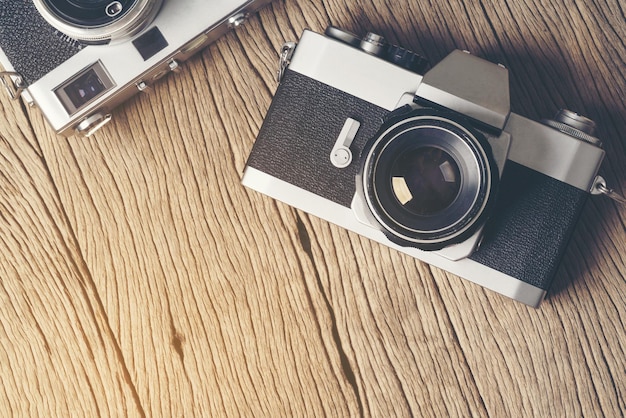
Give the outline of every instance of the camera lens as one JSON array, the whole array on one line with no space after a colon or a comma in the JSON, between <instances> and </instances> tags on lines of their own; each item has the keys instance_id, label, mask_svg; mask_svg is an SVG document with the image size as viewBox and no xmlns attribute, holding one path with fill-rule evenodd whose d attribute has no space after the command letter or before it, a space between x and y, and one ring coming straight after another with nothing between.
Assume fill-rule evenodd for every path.
<instances>
[{"instance_id":1,"label":"camera lens","mask_svg":"<svg viewBox=\"0 0 626 418\"><path fill-rule=\"evenodd\" d=\"M74 39L88 43L106 43L130 37L146 27L155 17L164 0L32 0L40 13L49 24L61 32Z\"/></svg>"},{"instance_id":2,"label":"camera lens","mask_svg":"<svg viewBox=\"0 0 626 418\"><path fill-rule=\"evenodd\" d=\"M367 205L379 224L392 240L402 245L409 245L428 250L439 249L451 244L463 241L473 234L483 222L488 206L492 202L497 181L497 167L493 161L488 143L482 135L449 118L430 114L412 113L409 117L382 128L380 133L364 150L365 158L360 176Z\"/></svg>"},{"instance_id":3,"label":"camera lens","mask_svg":"<svg viewBox=\"0 0 626 418\"><path fill-rule=\"evenodd\" d=\"M68 22L87 27L96 27L108 24L115 20L120 18L129 11L135 2L134 0L111 1L112 0L44 0L44 3L61 18Z\"/></svg>"},{"instance_id":4,"label":"camera lens","mask_svg":"<svg viewBox=\"0 0 626 418\"><path fill-rule=\"evenodd\" d=\"M453 157L443 149L435 146L418 146L399 155L391 167L391 189L399 205L403 206L405 210L418 216L426 216L435 215L450 206L458 195L461 187L461 179L459 167Z\"/></svg>"}]
</instances>

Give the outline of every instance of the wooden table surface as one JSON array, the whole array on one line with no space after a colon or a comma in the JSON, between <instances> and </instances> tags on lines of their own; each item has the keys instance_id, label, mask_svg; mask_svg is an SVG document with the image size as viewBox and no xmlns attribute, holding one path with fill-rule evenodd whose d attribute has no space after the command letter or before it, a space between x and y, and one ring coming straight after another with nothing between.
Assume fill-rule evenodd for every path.
<instances>
[{"instance_id":1,"label":"wooden table surface","mask_svg":"<svg viewBox=\"0 0 626 418\"><path fill-rule=\"evenodd\" d=\"M363 416L623 417L626 410L626 208L603 196L589 199L552 288L539 310L528 307L241 187L240 176L276 86L274 76L281 43L297 39L305 27L321 32L330 23L361 34L372 30L429 58L434 64L456 47L505 65L510 69L512 110L534 119L552 116L558 108L567 107L595 119L608 156L600 172L616 190L626 194L626 5L620 0L543 0L507 1L278 0L184 65L185 71L162 80L150 94L133 99L116 111L114 121L90 139L57 137L46 125L39 111L0 97L0 416L62 417Z\"/></svg>"}]
</instances>

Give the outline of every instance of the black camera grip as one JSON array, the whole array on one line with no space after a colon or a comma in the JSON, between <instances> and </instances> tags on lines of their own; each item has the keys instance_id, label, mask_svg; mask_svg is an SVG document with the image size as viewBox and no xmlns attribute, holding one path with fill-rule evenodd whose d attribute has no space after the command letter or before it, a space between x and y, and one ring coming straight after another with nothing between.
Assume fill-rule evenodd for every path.
<instances>
[{"instance_id":1,"label":"black camera grip","mask_svg":"<svg viewBox=\"0 0 626 418\"><path fill-rule=\"evenodd\" d=\"M588 193L508 160L501 182L497 202L484 232L484 238L479 250L472 255L471 259L508 275L545 290L549 288L574 228L587 199Z\"/></svg>"}]
</instances>

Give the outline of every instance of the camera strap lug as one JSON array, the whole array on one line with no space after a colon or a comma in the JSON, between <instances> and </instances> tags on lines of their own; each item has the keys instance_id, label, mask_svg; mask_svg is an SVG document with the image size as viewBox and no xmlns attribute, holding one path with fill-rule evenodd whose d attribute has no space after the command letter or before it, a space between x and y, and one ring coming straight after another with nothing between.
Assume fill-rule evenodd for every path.
<instances>
[{"instance_id":1,"label":"camera strap lug","mask_svg":"<svg viewBox=\"0 0 626 418\"><path fill-rule=\"evenodd\" d=\"M17 100L22 92L26 89L26 85L23 77L20 73L16 72L8 71L0 71L0 82L8 92L9 96L12 100Z\"/></svg>"},{"instance_id":2,"label":"camera strap lug","mask_svg":"<svg viewBox=\"0 0 626 418\"><path fill-rule=\"evenodd\" d=\"M287 42L282 45L280 53L279 63L279 67L277 73L276 80L280 83L288 66L290 62L296 47L298 43L292 42Z\"/></svg>"},{"instance_id":3,"label":"camera strap lug","mask_svg":"<svg viewBox=\"0 0 626 418\"><path fill-rule=\"evenodd\" d=\"M604 178L598 175L595 179L590 192L593 195L597 195L601 194L606 196L610 198L619 203L626 205L626 198L608 187Z\"/></svg>"}]
</instances>

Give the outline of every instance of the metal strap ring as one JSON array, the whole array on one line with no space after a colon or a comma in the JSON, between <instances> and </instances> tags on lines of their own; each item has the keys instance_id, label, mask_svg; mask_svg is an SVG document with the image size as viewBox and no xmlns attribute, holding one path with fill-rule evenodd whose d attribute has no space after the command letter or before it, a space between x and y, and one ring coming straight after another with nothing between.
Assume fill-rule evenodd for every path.
<instances>
[{"instance_id":1,"label":"metal strap ring","mask_svg":"<svg viewBox=\"0 0 626 418\"><path fill-rule=\"evenodd\" d=\"M22 75L17 72L9 71L0 71L0 83L4 86L8 93L10 98L14 100L18 99L23 90L26 88Z\"/></svg>"}]
</instances>

